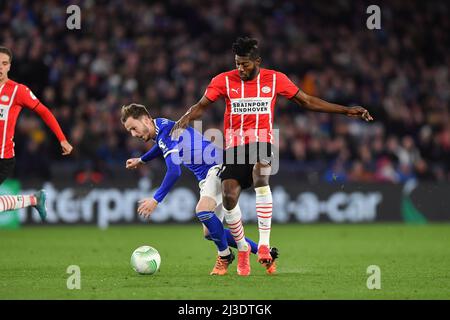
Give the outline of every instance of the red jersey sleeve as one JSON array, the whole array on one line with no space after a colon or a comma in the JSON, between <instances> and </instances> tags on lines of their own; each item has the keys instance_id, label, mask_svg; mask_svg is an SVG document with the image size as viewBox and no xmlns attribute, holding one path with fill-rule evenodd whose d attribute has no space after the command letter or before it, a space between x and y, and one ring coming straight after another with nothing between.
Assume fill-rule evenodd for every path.
<instances>
[{"instance_id":1,"label":"red jersey sleeve","mask_svg":"<svg viewBox=\"0 0 450 320\"><path fill-rule=\"evenodd\" d=\"M40 102L37 98L28 87L22 84L19 84L19 86L17 94L17 100L16 100L20 106L33 110L35 109Z\"/></svg>"},{"instance_id":2,"label":"red jersey sleeve","mask_svg":"<svg viewBox=\"0 0 450 320\"><path fill-rule=\"evenodd\" d=\"M207 99L213 102L220 98L221 96L225 96L226 95L226 91L225 78L222 73L213 78L209 84L206 90L204 95L205 95Z\"/></svg>"},{"instance_id":3,"label":"red jersey sleeve","mask_svg":"<svg viewBox=\"0 0 450 320\"><path fill-rule=\"evenodd\" d=\"M67 140L56 119L49 109L41 103L39 103L37 107L34 110L43 120L46 124L53 132L56 136L59 141L61 142Z\"/></svg>"},{"instance_id":4,"label":"red jersey sleeve","mask_svg":"<svg viewBox=\"0 0 450 320\"><path fill-rule=\"evenodd\" d=\"M22 84L20 84L18 89L17 96L17 101L20 106L30 109L37 113L43 120L46 124L53 132L56 136L60 142L66 140L66 138L63 133L57 121L53 115L47 107L42 104L32 92L29 88Z\"/></svg>"},{"instance_id":5,"label":"red jersey sleeve","mask_svg":"<svg viewBox=\"0 0 450 320\"><path fill-rule=\"evenodd\" d=\"M281 95L289 99L290 99L300 90L285 74L281 72L277 72L276 75L276 93Z\"/></svg>"}]
</instances>

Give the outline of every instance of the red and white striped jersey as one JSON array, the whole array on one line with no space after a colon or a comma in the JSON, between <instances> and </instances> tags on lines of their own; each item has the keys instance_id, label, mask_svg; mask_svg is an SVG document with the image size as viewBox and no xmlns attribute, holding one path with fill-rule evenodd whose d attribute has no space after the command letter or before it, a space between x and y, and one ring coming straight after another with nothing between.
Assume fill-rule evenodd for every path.
<instances>
[{"instance_id":1,"label":"red and white striped jersey","mask_svg":"<svg viewBox=\"0 0 450 320\"><path fill-rule=\"evenodd\" d=\"M226 107L224 115L224 126L225 148L233 147L255 142L266 142L273 143L273 134L274 108L277 96L278 94L290 99L300 90L286 75L280 72L272 70L260 68L260 72L254 79L246 81L241 80L237 69L222 73L213 78L207 88L205 94L206 98L213 102L219 98L224 96L226 103Z\"/></svg>"},{"instance_id":2,"label":"red and white striped jersey","mask_svg":"<svg viewBox=\"0 0 450 320\"><path fill-rule=\"evenodd\" d=\"M18 116L23 107L34 110L40 102L26 86L10 80L9 80L0 86L0 159L6 159L14 157L14 142L13 142L15 127Z\"/></svg>"}]
</instances>

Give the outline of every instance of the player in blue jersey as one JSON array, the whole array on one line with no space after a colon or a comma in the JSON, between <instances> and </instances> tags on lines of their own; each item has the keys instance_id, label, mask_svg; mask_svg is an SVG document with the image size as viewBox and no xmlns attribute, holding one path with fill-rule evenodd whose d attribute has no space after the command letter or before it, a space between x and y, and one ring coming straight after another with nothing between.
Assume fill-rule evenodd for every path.
<instances>
[{"instance_id":1,"label":"player in blue jersey","mask_svg":"<svg viewBox=\"0 0 450 320\"><path fill-rule=\"evenodd\" d=\"M128 132L134 137L139 138L146 142L151 140L155 141L154 146L140 158L127 159L126 169L133 169L158 157L164 157L167 168L167 171L162 183L152 198L143 199L139 202L138 213L144 217L148 217L169 192L181 175L181 164L193 172L199 182L200 192L200 199L196 207L196 215L203 225L205 238L214 242L218 250L218 254L215 265L211 273L213 275L226 275L229 266L234 259L234 255L228 246L238 247L229 229L224 229L222 222L224 215L222 209L222 195L220 175L223 151L217 148L214 144L207 140L197 131L191 127L187 128L182 136L176 140L171 140L170 131L176 122L162 118L152 118L145 106L134 103L121 108L121 121ZM246 238L253 253L257 253L257 244L250 239ZM271 274L276 271L275 262L267 267L267 273ZM271 253L275 261L279 253L274 247Z\"/></svg>"}]
</instances>

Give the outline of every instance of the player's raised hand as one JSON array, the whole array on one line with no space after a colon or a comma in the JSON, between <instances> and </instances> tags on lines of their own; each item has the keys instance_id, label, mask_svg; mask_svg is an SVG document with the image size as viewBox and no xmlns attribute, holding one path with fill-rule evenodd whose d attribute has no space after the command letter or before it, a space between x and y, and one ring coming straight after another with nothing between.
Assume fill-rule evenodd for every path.
<instances>
[{"instance_id":1,"label":"player's raised hand","mask_svg":"<svg viewBox=\"0 0 450 320\"><path fill-rule=\"evenodd\" d=\"M61 144L62 151L62 155L68 155L72 152L73 148L70 143L66 140L62 141L61 140L60 146Z\"/></svg>"},{"instance_id":2,"label":"player's raised hand","mask_svg":"<svg viewBox=\"0 0 450 320\"><path fill-rule=\"evenodd\" d=\"M126 161L126 168L129 169L135 169L137 168L143 163L140 158L131 158Z\"/></svg>"},{"instance_id":3,"label":"player's raised hand","mask_svg":"<svg viewBox=\"0 0 450 320\"><path fill-rule=\"evenodd\" d=\"M357 106L353 107L349 107L346 115L350 117L355 117L360 118L366 121L372 121L373 119L372 117L366 109L360 106Z\"/></svg>"},{"instance_id":4,"label":"player's raised hand","mask_svg":"<svg viewBox=\"0 0 450 320\"><path fill-rule=\"evenodd\" d=\"M158 204L158 203L155 199L151 198L147 198L149 199L144 199L139 201L138 214L144 217L144 218L148 218L151 214L156 208Z\"/></svg>"},{"instance_id":5,"label":"player's raised hand","mask_svg":"<svg viewBox=\"0 0 450 320\"><path fill-rule=\"evenodd\" d=\"M178 140L179 138L182 134L185 128L186 129L187 128L189 124L189 120L188 117L184 116L177 121L171 130L170 134L173 140Z\"/></svg>"}]
</instances>

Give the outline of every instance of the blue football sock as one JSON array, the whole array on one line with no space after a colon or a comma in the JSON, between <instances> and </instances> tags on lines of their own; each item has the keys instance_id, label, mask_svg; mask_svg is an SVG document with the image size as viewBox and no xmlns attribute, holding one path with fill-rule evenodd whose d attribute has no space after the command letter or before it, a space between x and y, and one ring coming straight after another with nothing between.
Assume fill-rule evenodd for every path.
<instances>
[{"instance_id":1,"label":"blue football sock","mask_svg":"<svg viewBox=\"0 0 450 320\"><path fill-rule=\"evenodd\" d=\"M196 214L200 221L205 225L209 232L209 237L216 245L219 251L225 251L228 247L227 239L224 230L222 222L218 219L214 212L210 211L203 211Z\"/></svg>"},{"instance_id":2,"label":"blue football sock","mask_svg":"<svg viewBox=\"0 0 450 320\"><path fill-rule=\"evenodd\" d=\"M231 233L229 229L224 229L225 234L227 239L228 244L230 247L237 248L237 245L234 238ZM258 245L252 240L246 237L245 239L247 242L251 247L251 252L255 254L257 253L258 249Z\"/></svg>"}]
</instances>

